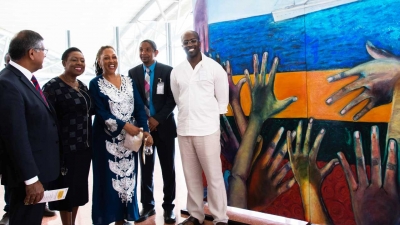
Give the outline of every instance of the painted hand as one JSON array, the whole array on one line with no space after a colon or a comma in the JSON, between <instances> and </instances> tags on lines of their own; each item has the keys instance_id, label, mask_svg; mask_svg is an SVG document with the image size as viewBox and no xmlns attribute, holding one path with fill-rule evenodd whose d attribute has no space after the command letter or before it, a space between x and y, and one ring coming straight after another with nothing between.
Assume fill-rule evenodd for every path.
<instances>
[{"instance_id":1,"label":"painted hand","mask_svg":"<svg viewBox=\"0 0 400 225\"><path fill-rule=\"evenodd\" d=\"M195 4L194 11L194 23L195 31L199 34L201 45L201 51L204 53L209 51L209 47L208 26L208 18L206 0L197 0Z\"/></svg>"},{"instance_id":2,"label":"painted hand","mask_svg":"<svg viewBox=\"0 0 400 225\"><path fill-rule=\"evenodd\" d=\"M260 149L257 145L257 139L261 139L258 144L262 143L262 138L258 138L260 133L261 128L264 122L273 115L283 110L298 98L294 97L290 97L284 100L277 100L274 93L274 82L276 71L278 64L278 58L275 58L267 81L266 69L267 53L264 53L262 61L261 72L258 74L258 59L257 55L253 55L253 63L255 78L255 82L253 86L250 77L249 72L245 69L245 75L251 91L252 101L252 108L248 125L242 137L239 149L236 155L233 167L231 173L229 191L229 205L242 208L247 208L247 183L250 172L254 163L254 158L257 157Z\"/></svg>"},{"instance_id":3,"label":"painted hand","mask_svg":"<svg viewBox=\"0 0 400 225\"><path fill-rule=\"evenodd\" d=\"M290 104L297 100L297 98L293 96L288 98L284 100L277 100L274 91L274 84L276 72L279 60L276 56L274 59L273 64L267 79L266 69L268 53L266 51L263 55L262 59L261 70L259 74L258 69L258 57L256 53L253 57L253 63L255 79L254 85L251 85L252 83L250 79L249 73L247 69L244 72L251 91L252 103L252 107L250 117L256 118L262 124L265 120L287 108Z\"/></svg>"},{"instance_id":4,"label":"painted hand","mask_svg":"<svg viewBox=\"0 0 400 225\"><path fill-rule=\"evenodd\" d=\"M321 129L311 149L310 148L310 138L313 119L310 119L308 125L303 147L301 149L302 131L302 121L300 121L297 128L296 147L296 151L293 153L292 145L290 141L290 131L287 132L287 139L289 156L290 162L294 176L300 188L300 192L303 204L303 208L305 212L305 216L306 220L314 224L332 224L332 221L323 202L320 189L321 189L322 182L327 175L331 172L334 166L338 163L338 159L333 159L322 168L323 169L318 168L316 161L322 139L325 133L325 129Z\"/></svg>"},{"instance_id":5,"label":"painted hand","mask_svg":"<svg viewBox=\"0 0 400 225\"><path fill-rule=\"evenodd\" d=\"M393 139L389 140L386 168L381 160L381 154L379 146L379 132L377 126L373 126L371 136L371 169L370 182L367 176L362 144L361 143L361 136L358 131L354 132L356 163L358 182L356 181L344 154L339 151L338 156L346 177L349 188L352 201L352 205L356 223L365 225L374 224L397 224L400 218L400 207L399 192L397 182L398 171L397 152L397 142ZM384 177L382 177L382 166L384 169Z\"/></svg>"},{"instance_id":6,"label":"painted hand","mask_svg":"<svg viewBox=\"0 0 400 225\"><path fill-rule=\"evenodd\" d=\"M391 54L384 50L377 48L367 41L366 47L368 52L375 60L359 65L347 71L328 77L328 82L333 82L352 76L358 76L358 79L346 85L338 91L331 95L326 101L328 105L332 104L346 95L351 92L362 88L364 90L341 110L340 114L344 115L346 113L352 108L365 100L369 101L361 110L354 115L353 120L358 120L374 107L390 103L392 100L394 86L400 75L400 58Z\"/></svg>"},{"instance_id":7,"label":"painted hand","mask_svg":"<svg viewBox=\"0 0 400 225\"><path fill-rule=\"evenodd\" d=\"M240 101L240 95L241 89L246 82L246 78L243 78L238 81L236 85L234 83L232 77L232 70L230 65L230 61L227 60L224 64L220 58L219 54L216 54L215 61L217 61L225 70L228 76L229 90L229 102L232 109L234 115L235 121L239 130L240 136L242 137L248 125L248 122L244 114ZM213 58L211 54L208 57Z\"/></svg>"},{"instance_id":8,"label":"painted hand","mask_svg":"<svg viewBox=\"0 0 400 225\"><path fill-rule=\"evenodd\" d=\"M287 146L286 142L276 153L276 146L281 138L284 128L281 127L269 145L267 150L255 164L252 169L252 172L250 176L248 191L248 208L252 210L263 211L281 194L285 192L291 188L295 182L294 178L281 182L291 168L289 161L279 169L280 164L287 152ZM293 132L292 139L295 135L295 132Z\"/></svg>"},{"instance_id":9,"label":"painted hand","mask_svg":"<svg viewBox=\"0 0 400 225\"><path fill-rule=\"evenodd\" d=\"M232 164L233 162L239 147L239 143L234 133L230 124L225 115L221 115L224 122L224 126L221 126L221 137L220 141L221 145L221 152L228 161Z\"/></svg>"},{"instance_id":10,"label":"painted hand","mask_svg":"<svg viewBox=\"0 0 400 225\"><path fill-rule=\"evenodd\" d=\"M334 166L339 162L336 158L332 160L321 169L317 168L316 160L321 142L325 133L325 129L321 129L321 130L316 139L312 148L310 150L310 137L312 126L313 119L311 118L308 124L307 130L304 143L303 148L301 148L302 133L302 121L300 121L297 128L296 147L295 153L293 151L291 142L288 145L289 157L294 176L300 187L307 187L310 185L315 188L319 190L323 180L332 170ZM287 137L290 141L290 132L288 132Z\"/></svg>"}]
</instances>

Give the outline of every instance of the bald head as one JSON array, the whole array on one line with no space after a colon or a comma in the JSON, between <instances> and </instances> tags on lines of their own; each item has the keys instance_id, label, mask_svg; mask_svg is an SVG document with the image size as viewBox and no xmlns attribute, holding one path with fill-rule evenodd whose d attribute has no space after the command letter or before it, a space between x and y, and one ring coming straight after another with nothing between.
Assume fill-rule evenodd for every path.
<instances>
[{"instance_id":1,"label":"bald head","mask_svg":"<svg viewBox=\"0 0 400 225\"><path fill-rule=\"evenodd\" d=\"M200 40L199 35L196 31L189 30L189 31L184 32L181 37L181 41L183 41L184 36L188 34L191 34L195 36L197 40Z\"/></svg>"}]
</instances>

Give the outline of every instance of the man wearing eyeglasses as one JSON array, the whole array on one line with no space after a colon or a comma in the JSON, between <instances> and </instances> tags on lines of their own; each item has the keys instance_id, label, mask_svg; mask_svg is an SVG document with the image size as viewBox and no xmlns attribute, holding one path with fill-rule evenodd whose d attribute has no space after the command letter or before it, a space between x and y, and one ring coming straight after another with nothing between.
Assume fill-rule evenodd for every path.
<instances>
[{"instance_id":1,"label":"man wearing eyeglasses","mask_svg":"<svg viewBox=\"0 0 400 225\"><path fill-rule=\"evenodd\" d=\"M194 31L187 31L181 36L182 46L187 55L187 59L172 70L171 75L171 89L176 103L178 107L178 128L177 126L178 139L185 179L188 190L187 201L187 208L191 216L181 223L183 225L199 225L203 223L205 216L203 209L203 191L202 172L203 170L208 183L207 198L210 212L214 219L214 223L218 225L227 224L228 220L227 212L227 199L223 177L220 156L221 151L220 140L220 114L226 114L229 100L229 96L227 75L223 68L216 62L199 51L201 46L198 33Z\"/></svg>"},{"instance_id":2,"label":"man wearing eyeglasses","mask_svg":"<svg viewBox=\"0 0 400 225\"><path fill-rule=\"evenodd\" d=\"M41 91L39 84L33 73L41 68L48 49L44 48L43 39L38 33L28 30L23 30L16 34L12 39L9 46L10 62L0 73L0 113L3 121L0 125L0 148L3 153L1 158L2 184L8 186L10 190L9 224L14 225L28 224L33 225L40 225L45 207L45 203L37 204L43 198L44 190L48 182L56 179L59 173L59 151L56 121L52 108L48 103Z\"/></svg>"},{"instance_id":3,"label":"man wearing eyeglasses","mask_svg":"<svg viewBox=\"0 0 400 225\"><path fill-rule=\"evenodd\" d=\"M9 189L7 185L4 185L4 198L5 204L4 209L5 213L0 221L0 225L8 225L9 217L9 212L10 202L9 204L10 198L10 193ZM55 212L51 211L46 205L44 213L45 218L46 217L51 217L55 215ZM6 67L9 63L11 59L9 54L8 51L4 57L4 62L5 62L4 66ZM0 159L1 157L1 148L0 150ZM1 169L1 164L0 166L0 171ZM0 173L1 175L1 170Z\"/></svg>"}]
</instances>

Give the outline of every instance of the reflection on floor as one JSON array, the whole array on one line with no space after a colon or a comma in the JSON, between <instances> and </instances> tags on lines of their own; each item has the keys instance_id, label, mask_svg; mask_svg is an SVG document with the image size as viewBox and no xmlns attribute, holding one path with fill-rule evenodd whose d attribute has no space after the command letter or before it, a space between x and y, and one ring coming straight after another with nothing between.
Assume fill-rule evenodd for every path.
<instances>
[{"instance_id":1,"label":"reflection on floor","mask_svg":"<svg viewBox=\"0 0 400 225\"><path fill-rule=\"evenodd\" d=\"M256 212L229 207L228 214L229 218L234 221L239 221L235 223L233 222L229 224L255 224L259 225L268 224L307 224L307 223L300 221ZM176 156L176 188L175 213L177 216L177 223L182 222L187 216L183 214L181 215L181 209L185 209L187 192L182 167L179 150L177 147ZM155 166L154 178L155 188L156 214L145 221L134 224L141 225L160 225L164 224L163 216L162 201L163 197L162 186L163 188L161 171L159 162L156 159L157 162ZM76 221L76 225L88 225L92 224L91 217L91 192L89 201L89 203L79 209ZM61 220L58 213L55 217L43 218L42 225L62 225ZM4 207L3 194L4 196L4 188L0 187L0 209L2 210ZM92 187L92 177L90 174L89 181L89 187ZM212 221L205 221L203 225L209 225L213 224ZM140 188L138 188L138 196L140 196ZM205 206L206 214L208 211L207 206ZM0 211L0 218L3 215ZM177 142L175 146L178 146ZM140 203L138 207L141 207ZM138 179L140 179L139 175Z\"/></svg>"}]
</instances>

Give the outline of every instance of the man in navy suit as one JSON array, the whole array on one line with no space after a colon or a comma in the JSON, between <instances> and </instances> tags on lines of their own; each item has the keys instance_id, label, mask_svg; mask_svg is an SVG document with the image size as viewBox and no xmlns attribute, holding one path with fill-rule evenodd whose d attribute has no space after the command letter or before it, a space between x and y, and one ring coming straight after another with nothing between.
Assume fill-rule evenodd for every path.
<instances>
[{"instance_id":1,"label":"man in navy suit","mask_svg":"<svg viewBox=\"0 0 400 225\"><path fill-rule=\"evenodd\" d=\"M4 209L5 213L0 221L0 225L8 225L9 217L9 212L8 214L9 207L9 203L10 195L7 186L4 186L4 199L5 205ZM6 67L9 63L11 59L10 58L9 53L6 53L5 57L4 55L4 66ZM2 156L1 153L2 153L0 148L0 160ZM1 164L0 166L0 175L1 173Z\"/></svg>"},{"instance_id":2,"label":"man in navy suit","mask_svg":"<svg viewBox=\"0 0 400 225\"><path fill-rule=\"evenodd\" d=\"M164 185L163 189L164 195L163 201L164 219L165 223L175 223L176 219L173 210L175 205L173 203L175 196L175 166L174 162L175 154L175 148L176 126L173 111L176 105L170 87L170 75L172 67L158 62L154 59L158 53L156 44L151 40L145 40L141 42L139 50L140 58L143 63L129 70L129 75L135 83L146 106L145 107L148 114L148 120L149 126L154 142L153 147L157 152L161 167ZM142 210L140 213L140 218L135 222L140 222L155 214L155 205L153 193L154 191L153 174L154 170L155 154L142 156L142 148L140 154L141 176L141 196ZM148 98L146 95L146 84L149 89L149 93Z\"/></svg>"},{"instance_id":3,"label":"man in navy suit","mask_svg":"<svg viewBox=\"0 0 400 225\"><path fill-rule=\"evenodd\" d=\"M43 197L47 183L57 178L60 166L59 157L58 132L54 113L44 96L33 73L41 68L47 51L44 46L43 39L40 34L29 30L23 30L16 34L10 42L9 51L11 60L8 66L0 72L0 113L2 120L0 124L0 148L2 155L0 164L2 175L2 184L9 186L11 195L9 212L10 216L9 224L14 225L40 225L45 207L45 203L37 204Z\"/></svg>"}]
</instances>

